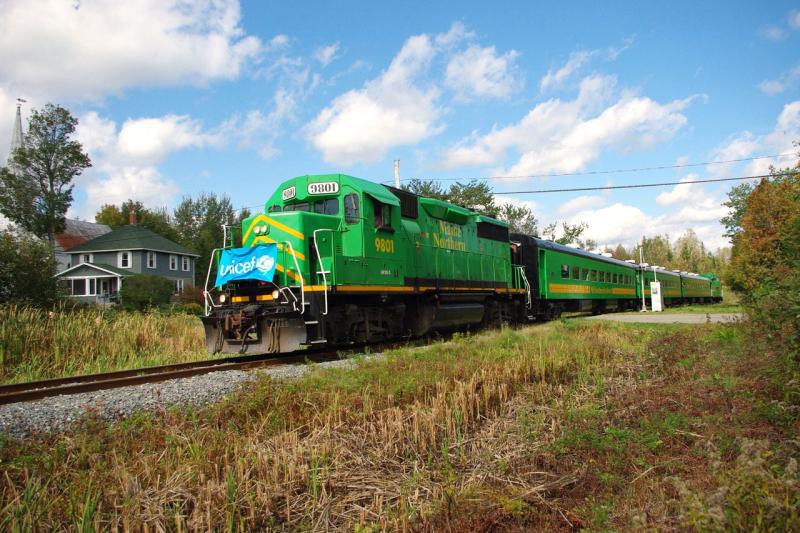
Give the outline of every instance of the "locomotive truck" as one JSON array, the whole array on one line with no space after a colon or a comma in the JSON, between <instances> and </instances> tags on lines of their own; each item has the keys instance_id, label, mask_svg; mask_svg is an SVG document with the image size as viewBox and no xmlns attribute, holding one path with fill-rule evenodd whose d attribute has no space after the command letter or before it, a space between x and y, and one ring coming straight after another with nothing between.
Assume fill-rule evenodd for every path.
<instances>
[{"instance_id":1,"label":"locomotive truck","mask_svg":"<svg viewBox=\"0 0 800 533\"><path fill-rule=\"evenodd\" d=\"M343 174L297 176L281 184L266 203L263 211L241 221L241 247L234 247L232 234L213 255L205 288L206 315L203 319L209 352L283 353L311 345L341 346L420 336L449 329L552 319L567 311L601 312L635 308L641 300L642 280L654 274L665 284L666 304L721 299L712 286L716 278L654 270L523 234L511 234L507 223L460 206ZM214 287L210 287L211 273L216 272Z\"/></svg>"}]
</instances>

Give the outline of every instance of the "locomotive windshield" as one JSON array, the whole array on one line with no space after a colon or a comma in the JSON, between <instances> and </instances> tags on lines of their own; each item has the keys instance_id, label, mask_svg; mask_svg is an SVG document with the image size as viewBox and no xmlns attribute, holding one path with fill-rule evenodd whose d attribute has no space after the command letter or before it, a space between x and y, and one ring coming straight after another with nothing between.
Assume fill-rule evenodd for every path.
<instances>
[{"instance_id":1,"label":"locomotive windshield","mask_svg":"<svg viewBox=\"0 0 800 533\"><path fill-rule=\"evenodd\" d=\"M311 212L330 215L337 215L339 212L339 205L338 198L330 198L326 199L322 199L311 202L307 202L287 203L282 210L285 212L296 211Z\"/></svg>"}]
</instances>

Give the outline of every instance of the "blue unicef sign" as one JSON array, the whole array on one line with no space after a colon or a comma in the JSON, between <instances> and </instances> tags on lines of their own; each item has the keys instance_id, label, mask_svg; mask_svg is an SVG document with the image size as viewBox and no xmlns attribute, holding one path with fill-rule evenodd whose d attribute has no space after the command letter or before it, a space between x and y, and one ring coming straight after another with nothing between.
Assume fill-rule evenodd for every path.
<instances>
[{"instance_id":1,"label":"blue unicef sign","mask_svg":"<svg viewBox=\"0 0 800 533\"><path fill-rule=\"evenodd\" d=\"M244 248L226 249L222 251L218 268L215 286L219 287L231 281L240 280L259 280L273 282L277 253L277 244L271 243Z\"/></svg>"}]
</instances>

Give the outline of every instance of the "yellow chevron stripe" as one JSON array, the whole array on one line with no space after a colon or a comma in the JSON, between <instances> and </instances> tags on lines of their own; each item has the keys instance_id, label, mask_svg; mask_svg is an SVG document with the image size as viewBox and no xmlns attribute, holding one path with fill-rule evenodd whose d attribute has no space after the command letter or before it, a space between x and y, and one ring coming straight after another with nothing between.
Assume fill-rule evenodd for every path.
<instances>
[{"instance_id":1,"label":"yellow chevron stripe","mask_svg":"<svg viewBox=\"0 0 800 533\"><path fill-rule=\"evenodd\" d=\"M278 264L276 264L276 270L283 272L284 272L290 277L300 284L301 281L301 277L297 274L290 270L285 269L282 265Z\"/></svg>"},{"instance_id":2,"label":"yellow chevron stripe","mask_svg":"<svg viewBox=\"0 0 800 533\"><path fill-rule=\"evenodd\" d=\"M298 231L263 214L258 214L251 222L243 237L243 242L246 242L253 229L260 221L273 226L301 240L304 240L304 235Z\"/></svg>"},{"instance_id":3,"label":"yellow chevron stripe","mask_svg":"<svg viewBox=\"0 0 800 533\"><path fill-rule=\"evenodd\" d=\"M253 244L264 243L278 243L278 250L282 251L287 248L284 244L280 243L269 237L265 236L259 236L254 239ZM298 251L294 250L293 254L298 260L305 261L306 258L304 254Z\"/></svg>"}]
</instances>

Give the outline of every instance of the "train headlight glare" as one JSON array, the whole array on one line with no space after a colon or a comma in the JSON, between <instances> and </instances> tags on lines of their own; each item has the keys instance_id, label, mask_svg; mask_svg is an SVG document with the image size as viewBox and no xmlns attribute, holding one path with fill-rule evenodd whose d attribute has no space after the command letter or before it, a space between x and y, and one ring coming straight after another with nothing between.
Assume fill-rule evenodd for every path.
<instances>
[{"instance_id":1,"label":"train headlight glare","mask_svg":"<svg viewBox=\"0 0 800 533\"><path fill-rule=\"evenodd\" d=\"M226 294L222 294L221 296L220 294L219 300L222 304L223 303L227 300L227 296Z\"/></svg>"},{"instance_id":2,"label":"train headlight glare","mask_svg":"<svg viewBox=\"0 0 800 533\"><path fill-rule=\"evenodd\" d=\"M280 295L280 291L276 289L272 291L272 297L275 301L276 300L278 299Z\"/></svg>"}]
</instances>

